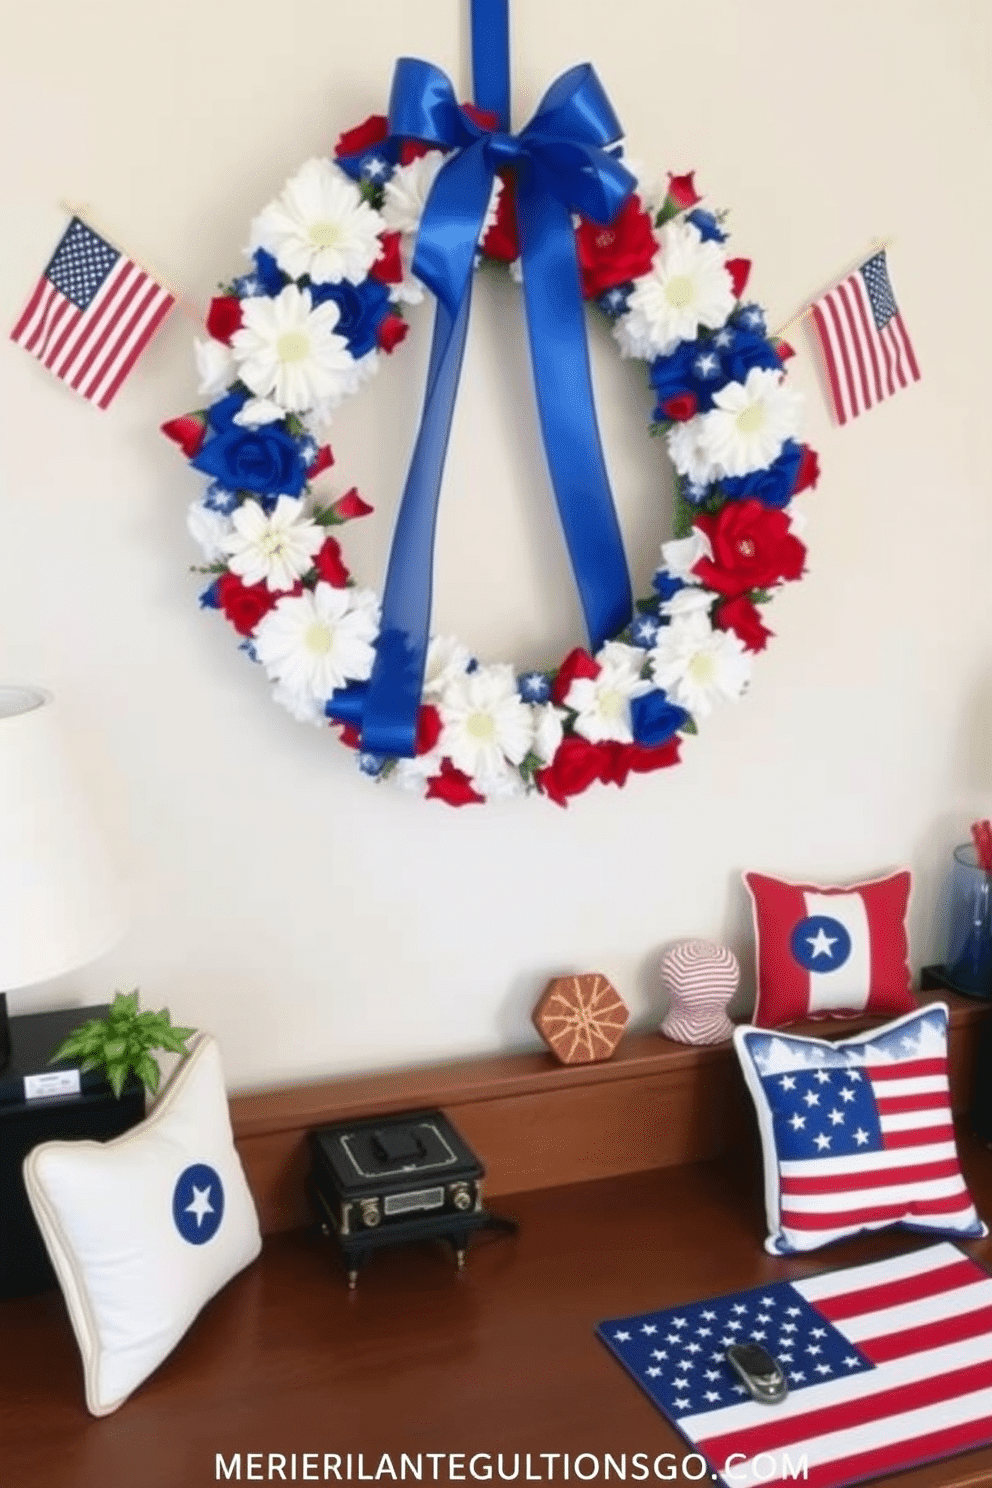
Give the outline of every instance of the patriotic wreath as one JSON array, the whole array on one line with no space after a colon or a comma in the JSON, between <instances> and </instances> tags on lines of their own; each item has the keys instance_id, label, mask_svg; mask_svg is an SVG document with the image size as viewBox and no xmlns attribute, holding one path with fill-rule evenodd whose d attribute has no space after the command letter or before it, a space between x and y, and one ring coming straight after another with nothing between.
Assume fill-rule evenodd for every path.
<instances>
[{"instance_id":1,"label":"patriotic wreath","mask_svg":"<svg viewBox=\"0 0 992 1488\"><path fill-rule=\"evenodd\" d=\"M644 361L656 402L650 433L662 435L676 475L674 538L664 543L651 594L638 600L631 621L594 651L576 647L557 666L520 673L511 663L481 663L455 638L431 637L411 757L371 752L339 703L372 675L380 633L380 597L352 581L337 531L372 510L354 488L331 500L319 478L334 462L326 440L329 411L362 386L406 335L405 307L424 298L411 266L418 227L447 151L390 133L386 117L374 116L339 138L334 159L311 158L250 224L250 269L212 300L196 358L207 407L162 426L210 483L189 511L189 527L211 579L200 604L220 610L273 684L273 695L297 720L337 728L363 772L458 806L535 790L561 805L596 781L623 786L629 776L677 763L681 739L721 701L739 699L769 635L761 612L781 584L801 578L806 554L789 514L792 497L817 481L817 456L796 438L798 396L785 385L787 346L767 336L762 309L743 299L750 263L727 256L722 218L700 207L692 175L672 176L661 207L651 208L635 190L609 225L573 218L582 296L608 318L622 356ZM512 168L497 174L475 262L501 262L519 277L518 226ZM463 104L464 119L485 127L482 112Z\"/></svg>"}]
</instances>

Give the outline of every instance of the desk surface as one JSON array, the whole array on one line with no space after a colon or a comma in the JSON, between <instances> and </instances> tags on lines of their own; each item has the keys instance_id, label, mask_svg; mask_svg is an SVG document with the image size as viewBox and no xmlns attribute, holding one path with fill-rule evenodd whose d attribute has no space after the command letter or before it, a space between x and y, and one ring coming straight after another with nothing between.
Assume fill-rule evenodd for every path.
<instances>
[{"instance_id":1,"label":"desk surface","mask_svg":"<svg viewBox=\"0 0 992 1488\"><path fill-rule=\"evenodd\" d=\"M262 1258L212 1302L170 1359L113 1417L93 1421L85 1412L79 1361L59 1293L0 1305L0 1480L6 1488L92 1488L139 1483L145 1488L204 1488L219 1481L215 1454L241 1454L241 1482L249 1480L248 1452L285 1454L285 1480L304 1480L305 1452L311 1473L323 1470L323 1454L352 1455L352 1481L371 1480L385 1452L400 1472L400 1453L486 1454L504 1453L504 1472L512 1473L512 1454L531 1454L531 1480L563 1482L560 1456L551 1466L540 1454L659 1454L684 1455L686 1447L593 1334L596 1321L915 1249L929 1241L895 1232L839 1245L802 1260L777 1260L765 1255L758 1177L746 1161L736 1168L714 1162L507 1198L493 1207L521 1221L518 1238L479 1237L460 1276L440 1245L389 1251L373 1259L353 1295L327 1242L306 1231L268 1239ZM975 1488L992 1483L991 1448L878 1481L897 1488ZM979 1207L992 1218L992 1155L966 1139L962 1158ZM992 1271L992 1239L966 1248ZM432 1464L423 1457L423 1482L432 1481Z\"/></svg>"}]
</instances>

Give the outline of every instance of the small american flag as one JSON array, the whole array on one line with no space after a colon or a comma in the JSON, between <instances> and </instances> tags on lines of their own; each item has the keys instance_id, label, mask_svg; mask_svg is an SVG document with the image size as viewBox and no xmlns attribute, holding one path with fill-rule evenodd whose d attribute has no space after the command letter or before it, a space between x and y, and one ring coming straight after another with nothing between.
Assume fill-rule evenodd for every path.
<instances>
[{"instance_id":1,"label":"small american flag","mask_svg":"<svg viewBox=\"0 0 992 1488\"><path fill-rule=\"evenodd\" d=\"M767 1110L759 1115L763 1130L770 1117L778 1177L777 1215L769 1211L769 1225L780 1233L779 1249L804 1251L860 1229L913 1221L977 1236L984 1233L959 1167L950 1110L946 1044L946 1010L940 1006L904 1018L884 1029L834 1047L818 1041L742 1028L737 1035L753 1063L761 1089L751 1088ZM751 1087L756 1077L745 1065L745 1077Z\"/></svg>"},{"instance_id":2,"label":"small american flag","mask_svg":"<svg viewBox=\"0 0 992 1488\"><path fill-rule=\"evenodd\" d=\"M834 1488L975 1448L992 1441L992 1277L946 1241L911 1254L789 1283L779 1282L701 1303L605 1322L596 1331L654 1402L707 1460L712 1473L731 1488L770 1482L800 1481L812 1488ZM727 1346L756 1339L778 1360L790 1387L785 1402L772 1406L752 1400L725 1360Z\"/></svg>"},{"instance_id":3,"label":"small american flag","mask_svg":"<svg viewBox=\"0 0 992 1488\"><path fill-rule=\"evenodd\" d=\"M888 273L885 250L874 255L818 300L810 310L825 361L831 396L837 420L842 425L921 377L912 344L896 303Z\"/></svg>"},{"instance_id":4,"label":"small american flag","mask_svg":"<svg viewBox=\"0 0 992 1488\"><path fill-rule=\"evenodd\" d=\"M49 370L102 409L107 408L143 350L175 302L173 296L143 270L84 223L74 216L11 334L11 339L41 361Z\"/></svg>"}]
</instances>

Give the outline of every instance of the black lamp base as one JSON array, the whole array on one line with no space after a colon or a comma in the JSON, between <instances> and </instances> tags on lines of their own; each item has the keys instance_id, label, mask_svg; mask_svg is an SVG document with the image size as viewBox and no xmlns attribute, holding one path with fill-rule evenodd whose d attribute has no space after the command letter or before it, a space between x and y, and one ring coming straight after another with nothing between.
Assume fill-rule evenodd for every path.
<instances>
[{"instance_id":1,"label":"black lamp base","mask_svg":"<svg viewBox=\"0 0 992 1488\"><path fill-rule=\"evenodd\" d=\"M6 993L0 991L0 1073L6 1068L10 1060L11 1048L10 1029Z\"/></svg>"}]
</instances>

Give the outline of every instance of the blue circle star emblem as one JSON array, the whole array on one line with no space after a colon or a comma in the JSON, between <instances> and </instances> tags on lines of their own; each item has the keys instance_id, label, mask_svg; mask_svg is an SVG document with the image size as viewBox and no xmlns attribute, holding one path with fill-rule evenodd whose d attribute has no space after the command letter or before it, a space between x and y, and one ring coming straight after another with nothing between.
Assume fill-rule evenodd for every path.
<instances>
[{"instance_id":1,"label":"blue circle star emblem","mask_svg":"<svg viewBox=\"0 0 992 1488\"><path fill-rule=\"evenodd\" d=\"M180 1175L173 1191L172 1208L174 1223L183 1239L194 1245L204 1244L215 1235L221 1223L224 1207L224 1191L218 1172L208 1165L200 1163L189 1166Z\"/></svg>"},{"instance_id":2,"label":"blue circle star emblem","mask_svg":"<svg viewBox=\"0 0 992 1488\"><path fill-rule=\"evenodd\" d=\"M828 973L842 967L851 954L852 944L849 932L837 919L823 915L811 915L798 922L793 930L790 943L793 957L807 972Z\"/></svg>"}]
</instances>

